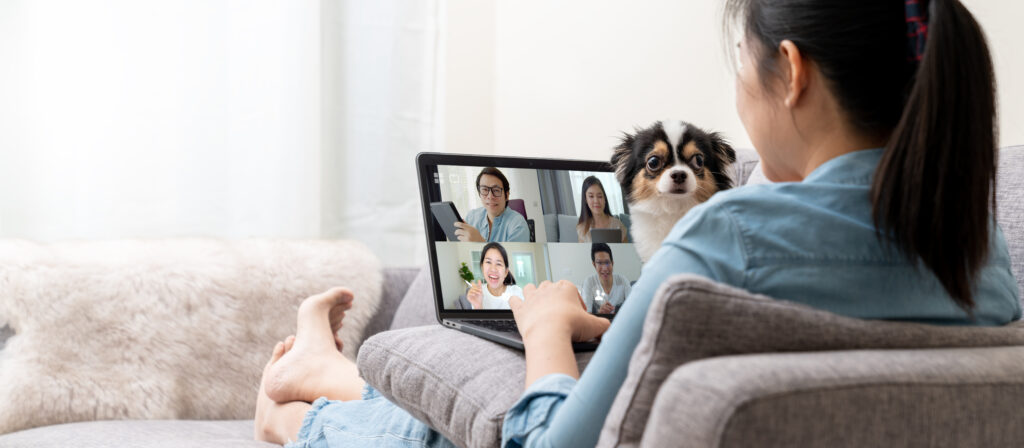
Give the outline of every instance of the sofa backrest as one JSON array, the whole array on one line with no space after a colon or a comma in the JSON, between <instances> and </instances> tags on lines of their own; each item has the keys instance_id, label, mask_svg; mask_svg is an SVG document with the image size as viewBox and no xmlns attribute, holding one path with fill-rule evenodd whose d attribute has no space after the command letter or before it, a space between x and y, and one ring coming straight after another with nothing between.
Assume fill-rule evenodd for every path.
<instances>
[{"instance_id":1,"label":"sofa backrest","mask_svg":"<svg viewBox=\"0 0 1024 448\"><path fill-rule=\"evenodd\" d=\"M1001 148L996 187L996 216L1008 245L1013 273L1017 280L1023 304L1024 302L1024 146Z\"/></svg>"}]
</instances>

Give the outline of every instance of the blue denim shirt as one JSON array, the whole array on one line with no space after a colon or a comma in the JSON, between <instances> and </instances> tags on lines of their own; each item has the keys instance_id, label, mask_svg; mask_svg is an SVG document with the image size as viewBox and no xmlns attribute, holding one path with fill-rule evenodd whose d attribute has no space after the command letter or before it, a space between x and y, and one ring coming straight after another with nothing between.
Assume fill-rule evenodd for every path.
<instances>
[{"instance_id":1,"label":"blue denim shirt","mask_svg":"<svg viewBox=\"0 0 1024 448\"><path fill-rule=\"evenodd\" d=\"M1001 325L1021 317L1018 287L1010 269L1009 253L1002 232L993 224L989 260L976 277L974 321L952 302L934 274L883 245L876 236L869 194L872 178L882 152L881 148L848 153L822 164L802 182L747 186L719 193L707 202L693 209L675 225L659 250L644 267L641 276L610 327L594 357L578 381L564 374L551 374L534 382L505 416L502 444L506 447L590 447L596 444L604 419L626 375L628 361L640 338L642 326L656 289L672 274L689 272L768 296L799 302L842 315L870 319L892 319L943 324Z\"/></svg>"},{"instance_id":2,"label":"blue denim shirt","mask_svg":"<svg viewBox=\"0 0 1024 448\"><path fill-rule=\"evenodd\" d=\"M529 242L529 227L524 217L516 211L506 207L502 213L493 220L493 227L489 227L487 217L486 208L482 207L471 210L466 217L465 222L478 230L487 242Z\"/></svg>"}]
</instances>

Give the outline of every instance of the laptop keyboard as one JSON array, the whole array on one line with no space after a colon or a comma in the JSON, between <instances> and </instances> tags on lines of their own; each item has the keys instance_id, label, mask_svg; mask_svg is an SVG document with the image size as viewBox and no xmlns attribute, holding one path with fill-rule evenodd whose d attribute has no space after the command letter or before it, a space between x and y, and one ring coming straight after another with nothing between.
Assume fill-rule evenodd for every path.
<instances>
[{"instance_id":1,"label":"laptop keyboard","mask_svg":"<svg viewBox=\"0 0 1024 448\"><path fill-rule=\"evenodd\" d=\"M518 334L518 329L514 319L502 320L493 320L489 319L487 320L463 320L464 323L473 325L501 332L510 332Z\"/></svg>"}]
</instances>

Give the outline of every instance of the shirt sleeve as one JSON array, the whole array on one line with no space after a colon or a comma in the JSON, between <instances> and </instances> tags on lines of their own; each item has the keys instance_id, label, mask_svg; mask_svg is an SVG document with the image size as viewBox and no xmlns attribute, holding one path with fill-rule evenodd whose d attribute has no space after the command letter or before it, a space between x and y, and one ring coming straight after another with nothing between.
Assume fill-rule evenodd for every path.
<instances>
[{"instance_id":1,"label":"shirt sleeve","mask_svg":"<svg viewBox=\"0 0 1024 448\"><path fill-rule=\"evenodd\" d=\"M661 247L643 268L642 273L579 380L574 384L558 374L547 375L534 383L505 416L502 441L503 447L591 447L596 444L607 413L627 374L628 362L640 339L643 323L656 290L669 276L679 273L694 273L721 282L742 287L746 262L741 235L731 214L712 200L693 209L675 226ZM559 384L555 392L552 384Z\"/></svg>"},{"instance_id":2,"label":"shirt sleeve","mask_svg":"<svg viewBox=\"0 0 1024 448\"><path fill-rule=\"evenodd\" d=\"M512 211L515 215L514 219L507 220L508 229L506 242L530 242L530 235L528 223L525 218L518 214L518 212Z\"/></svg>"},{"instance_id":3,"label":"shirt sleeve","mask_svg":"<svg viewBox=\"0 0 1024 448\"><path fill-rule=\"evenodd\" d=\"M625 299L629 297L631 290L631 286L628 279L624 278L623 287L623 301L618 304L617 303L617 307L622 305L625 301Z\"/></svg>"},{"instance_id":4,"label":"shirt sleeve","mask_svg":"<svg viewBox=\"0 0 1024 448\"><path fill-rule=\"evenodd\" d=\"M593 307L595 291L596 287L593 280L595 276L588 276L584 281L581 287L581 294L584 301L584 304L588 312L593 312Z\"/></svg>"}]
</instances>

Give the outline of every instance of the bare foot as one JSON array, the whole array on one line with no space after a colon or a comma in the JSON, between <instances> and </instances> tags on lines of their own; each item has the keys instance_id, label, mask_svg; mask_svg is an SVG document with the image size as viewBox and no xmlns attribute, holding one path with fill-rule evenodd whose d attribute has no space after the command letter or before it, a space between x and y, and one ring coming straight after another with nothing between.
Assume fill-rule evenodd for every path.
<instances>
[{"instance_id":1,"label":"bare foot","mask_svg":"<svg viewBox=\"0 0 1024 448\"><path fill-rule=\"evenodd\" d=\"M295 339L295 335L290 335L285 339L284 344L284 352L286 353L291 350L294 344ZM335 336L335 345L338 351L341 352L344 344L340 337Z\"/></svg>"},{"instance_id":2,"label":"bare foot","mask_svg":"<svg viewBox=\"0 0 1024 448\"><path fill-rule=\"evenodd\" d=\"M265 376L264 386L267 397L278 403L297 401L312 402L322 396L335 400L351 400L360 398L364 382L359 376L355 364L340 353L342 345L335 332L341 327L344 311L352 307L353 293L346 288L334 288L326 292L308 298L299 306L296 335L282 343L282 355L278 360L273 359Z\"/></svg>"},{"instance_id":3,"label":"bare foot","mask_svg":"<svg viewBox=\"0 0 1024 448\"><path fill-rule=\"evenodd\" d=\"M265 420L268 409L275 404L267 395L265 391L265 385L267 381L268 374L273 364L279 360L285 353L285 344L279 341L274 347L271 359L269 360L264 369L258 394L256 408L254 423L254 438L257 440L265 440L267 436L262 429L265 428Z\"/></svg>"}]
</instances>

